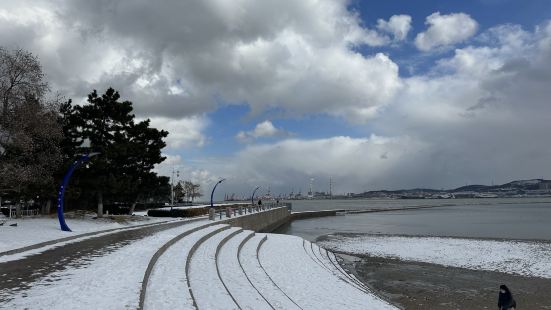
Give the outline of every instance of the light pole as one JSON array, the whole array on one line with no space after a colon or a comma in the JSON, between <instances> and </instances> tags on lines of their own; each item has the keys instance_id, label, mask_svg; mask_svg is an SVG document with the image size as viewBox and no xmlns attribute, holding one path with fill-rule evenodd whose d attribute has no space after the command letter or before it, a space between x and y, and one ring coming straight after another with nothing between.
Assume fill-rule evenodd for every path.
<instances>
[{"instance_id":1,"label":"light pole","mask_svg":"<svg viewBox=\"0 0 551 310\"><path fill-rule=\"evenodd\" d=\"M172 171L171 184L171 211L172 211L174 204L174 175L175 171L173 167ZM178 178L179 178L179 172L177 169L176 173Z\"/></svg>"},{"instance_id":2,"label":"light pole","mask_svg":"<svg viewBox=\"0 0 551 310\"><path fill-rule=\"evenodd\" d=\"M211 208L214 207L213 204L213 195L215 190L217 186L225 180L225 178L221 179L215 184L215 185L211 193L211 197L210 204Z\"/></svg>"},{"instance_id":3,"label":"light pole","mask_svg":"<svg viewBox=\"0 0 551 310\"><path fill-rule=\"evenodd\" d=\"M254 205L254 195L256 192L260 187L261 186L257 186L254 190L251 196L251 205L255 206Z\"/></svg>"},{"instance_id":4,"label":"light pole","mask_svg":"<svg viewBox=\"0 0 551 310\"><path fill-rule=\"evenodd\" d=\"M61 230L70 232L71 230L67 225L64 218L63 208L64 206L64 196L65 190L68 184L69 180L76 168L85 162L91 159L90 158L99 154L101 154L97 152L86 154L80 156L77 160L72 163L64 177L62 184L58 193L57 212Z\"/></svg>"}]
</instances>

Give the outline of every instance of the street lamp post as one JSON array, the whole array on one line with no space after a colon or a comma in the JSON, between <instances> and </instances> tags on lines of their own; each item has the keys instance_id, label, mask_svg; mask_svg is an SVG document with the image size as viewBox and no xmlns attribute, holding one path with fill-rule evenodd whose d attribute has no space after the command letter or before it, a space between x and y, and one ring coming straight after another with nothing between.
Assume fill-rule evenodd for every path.
<instances>
[{"instance_id":1,"label":"street lamp post","mask_svg":"<svg viewBox=\"0 0 551 310\"><path fill-rule=\"evenodd\" d=\"M257 186L254 190L251 196L251 205L255 206L254 205L254 195L256 192L260 187L261 186Z\"/></svg>"},{"instance_id":2,"label":"street lamp post","mask_svg":"<svg viewBox=\"0 0 551 310\"><path fill-rule=\"evenodd\" d=\"M212 208L214 207L213 204L213 195L217 186L225 180L225 178L221 179L215 184L215 185L211 193L210 207Z\"/></svg>"},{"instance_id":3,"label":"street lamp post","mask_svg":"<svg viewBox=\"0 0 551 310\"><path fill-rule=\"evenodd\" d=\"M57 209L58 218L60 225L61 231L71 231L71 230L66 223L64 217L63 209L64 205L64 196L66 188L68 184L69 180L76 168L85 162L89 161L91 157L98 155L100 153L94 152L96 153L91 153L82 155L75 161L72 164L65 175L58 194Z\"/></svg>"},{"instance_id":4,"label":"street lamp post","mask_svg":"<svg viewBox=\"0 0 551 310\"><path fill-rule=\"evenodd\" d=\"M170 210L172 211L174 204L174 175L175 171L173 167L171 179L171 208ZM179 177L179 171L176 171L177 177L178 179Z\"/></svg>"}]
</instances>

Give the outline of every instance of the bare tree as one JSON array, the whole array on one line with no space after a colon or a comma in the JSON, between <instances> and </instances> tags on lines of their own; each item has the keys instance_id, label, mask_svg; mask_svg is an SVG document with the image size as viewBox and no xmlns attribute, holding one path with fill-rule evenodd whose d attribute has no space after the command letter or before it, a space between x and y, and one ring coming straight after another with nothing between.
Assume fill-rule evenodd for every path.
<instances>
[{"instance_id":1,"label":"bare tree","mask_svg":"<svg viewBox=\"0 0 551 310\"><path fill-rule=\"evenodd\" d=\"M33 198L45 192L52 192L53 172L59 167L61 156L59 144L62 138L61 128L57 121L57 116L55 106L58 98L48 103L44 97L48 89L40 64L35 56L28 52L21 50L9 51L0 47L0 188L11 189L17 193L18 199Z\"/></svg>"},{"instance_id":2,"label":"bare tree","mask_svg":"<svg viewBox=\"0 0 551 310\"><path fill-rule=\"evenodd\" d=\"M184 193L185 191L187 197L193 202L194 199L202 196L200 192L200 184L194 184L193 182L189 181L185 181L183 186L184 188Z\"/></svg>"},{"instance_id":3,"label":"bare tree","mask_svg":"<svg viewBox=\"0 0 551 310\"><path fill-rule=\"evenodd\" d=\"M15 107L21 104L30 97L38 98L42 98L48 90L48 85L44 80L44 75L40 64L37 57L28 52L21 49L10 51L0 47L0 99L2 103L0 108L1 115L4 116L14 112Z\"/></svg>"}]
</instances>

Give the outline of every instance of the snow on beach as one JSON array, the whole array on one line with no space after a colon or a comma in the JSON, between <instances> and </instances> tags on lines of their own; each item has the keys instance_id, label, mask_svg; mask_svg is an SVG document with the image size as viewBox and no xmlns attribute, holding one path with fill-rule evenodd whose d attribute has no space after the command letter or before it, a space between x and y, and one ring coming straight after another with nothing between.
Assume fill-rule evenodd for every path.
<instances>
[{"instance_id":1,"label":"snow on beach","mask_svg":"<svg viewBox=\"0 0 551 310\"><path fill-rule=\"evenodd\" d=\"M354 236L329 235L327 240L319 241L320 245L330 250L352 254L363 254L377 257L394 258L409 261L432 263L447 266L479 270L494 271L533 277L551 278L551 243L545 242L506 240L488 240L434 237L416 237L394 236L372 235Z\"/></svg>"}]
</instances>

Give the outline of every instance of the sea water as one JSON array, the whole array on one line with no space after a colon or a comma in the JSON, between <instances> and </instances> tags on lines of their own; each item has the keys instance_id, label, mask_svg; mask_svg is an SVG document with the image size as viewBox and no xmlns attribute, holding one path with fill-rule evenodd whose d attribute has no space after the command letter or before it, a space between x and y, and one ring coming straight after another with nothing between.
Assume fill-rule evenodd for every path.
<instances>
[{"instance_id":1,"label":"sea water","mask_svg":"<svg viewBox=\"0 0 551 310\"><path fill-rule=\"evenodd\" d=\"M314 241L317 237L332 233L356 233L425 236L445 236L475 238L522 239L551 240L551 198L519 198L505 199L453 199L443 200L421 199L417 200L401 199L320 200L299 200L291 201L293 205L293 211L304 211L336 209L385 209L418 206L439 206L435 208L369 213L353 214L297 220L281 228L276 232L295 235Z\"/></svg>"}]
</instances>

